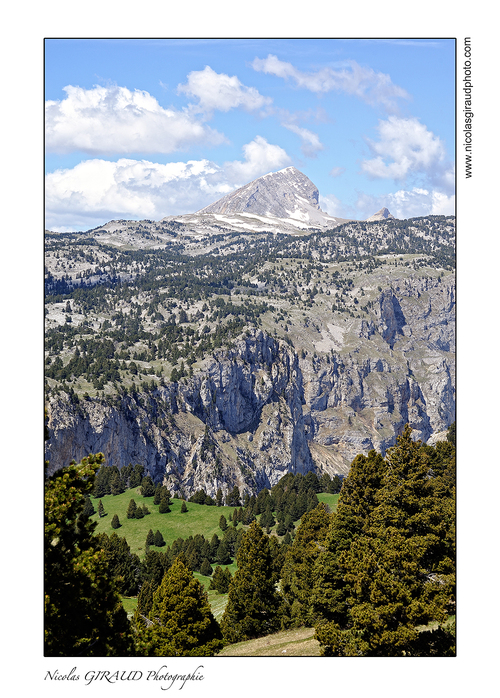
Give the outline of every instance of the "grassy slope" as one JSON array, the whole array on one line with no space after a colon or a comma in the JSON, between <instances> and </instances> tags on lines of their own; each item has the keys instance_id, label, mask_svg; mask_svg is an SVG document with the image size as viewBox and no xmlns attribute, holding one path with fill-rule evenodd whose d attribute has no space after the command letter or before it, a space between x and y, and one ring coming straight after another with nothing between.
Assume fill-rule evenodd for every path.
<instances>
[{"instance_id":1,"label":"grassy slope","mask_svg":"<svg viewBox=\"0 0 500 698\"><path fill-rule=\"evenodd\" d=\"M226 657L233 656L320 656L320 646L318 641L314 639L315 628L299 628L297 629L291 629L245 642L237 643L228 646L221 651L218 656Z\"/></svg>"},{"instance_id":2,"label":"grassy slope","mask_svg":"<svg viewBox=\"0 0 500 698\"><path fill-rule=\"evenodd\" d=\"M92 518L98 521L96 533L106 533L110 535L115 531L120 537L125 537L133 553L143 557L146 537L149 530L161 532L167 546L172 544L179 537L186 539L191 535L202 534L210 541L215 532L221 539L223 534L219 526L219 520L222 514L228 519L234 511L234 507L225 507L207 506L187 502L188 512L180 513L182 499L172 499L171 512L166 514L158 514L159 505L153 505L153 497L143 497L140 493L140 488L133 488L117 496L109 495L102 497L104 509L107 515L99 519L96 513ZM141 519L127 519L126 514L130 499L134 499L138 506L146 504L151 513ZM110 526L114 513L118 515L122 527L115 530ZM92 499L96 512L98 500Z\"/></svg>"},{"instance_id":3,"label":"grassy slope","mask_svg":"<svg viewBox=\"0 0 500 698\"><path fill-rule=\"evenodd\" d=\"M170 513L166 514L158 514L159 505L154 505L152 497L143 497L140 493L140 488L133 488L117 496L109 495L101 497L106 515L100 520L96 513L92 518L98 522L96 533L106 533L110 535L115 531L120 537L125 537L133 553L138 554L142 559L145 551L145 539L150 528L154 533L158 529L162 534L167 546L172 544L178 537L185 538L202 533L209 542L215 532L222 539L223 533L219 527L219 519L222 514L229 520L233 513L235 507L224 507L208 506L191 503L187 503L188 512L184 513L180 512L182 500L173 498ZM138 506L146 504L151 513L141 519L127 519L126 514L130 499L134 499ZM318 493L318 500L327 504L333 512L336 508L339 495ZM111 524L114 513L118 514L121 525L117 530L112 529ZM97 512L98 500L92 499L94 506ZM230 567L232 574L235 570ZM241 522L238 527L242 526Z\"/></svg>"}]
</instances>

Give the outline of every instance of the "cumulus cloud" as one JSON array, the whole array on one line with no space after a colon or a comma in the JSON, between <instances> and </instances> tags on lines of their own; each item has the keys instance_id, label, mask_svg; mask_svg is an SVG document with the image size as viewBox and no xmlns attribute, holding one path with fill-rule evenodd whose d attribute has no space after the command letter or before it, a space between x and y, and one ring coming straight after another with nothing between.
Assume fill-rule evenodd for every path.
<instances>
[{"instance_id":1,"label":"cumulus cloud","mask_svg":"<svg viewBox=\"0 0 500 698\"><path fill-rule=\"evenodd\" d=\"M58 170L46 176L45 186L47 219L46 224L47 228L60 227L65 225L82 228L90 228L115 218L160 220L164 216L191 212L201 207L200 202L207 203L224 195L230 188L225 182L220 180L220 168L206 160L160 164L143 160L123 159L113 162L97 159L83 161L71 169Z\"/></svg>"},{"instance_id":2,"label":"cumulus cloud","mask_svg":"<svg viewBox=\"0 0 500 698\"><path fill-rule=\"evenodd\" d=\"M243 146L243 150L245 158L244 161L234 161L225 163L224 167L226 175L230 181L240 186L245 184L260 176L269 172L281 169L291 164L291 159L284 149L277 145L271 144L264 138L260 136L256 136L256 138L249 143Z\"/></svg>"},{"instance_id":3,"label":"cumulus cloud","mask_svg":"<svg viewBox=\"0 0 500 698\"><path fill-rule=\"evenodd\" d=\"M416 187L410 190L403 189L380 196L360 195L356 203L356 208L361 214L360 218L365 219L372 215L383 207L387 207L396 218L401 219L427 215L455 215L455 195L449 195L437 190Z\"/></svg>"},{"instance_id":4,"label":"cumulus cloud","mask_svg":"<svg viewBox=\"0 0 500 698\"><path fill-rule=\"evenodd\" d=\"M319 200L319 204L321 209L330 215L343 218L349 217L346 213L346 209L339 199L335 195L331 194L330 195L322 196L320 194Z\"/></svg>"},{"instance_id":5,"label":"cumulus cloud","mask_svg":"<svg viewBox=\"0 0 500 698\"><path fill-rule=\"evenodd\" d=\"M210 204L236 188L270 171L283 168L291 163L290 158L282 148L268 143L264 138L258 136L243 147L244 160L227 162L221 167L207 159L163 164L142 160L122 158L115 162L99 159L86 160L70 169L61 169L48 174L45 181L46 209L46 227L53 230L74 229L90 229L113 219L147 219L158 220L168 215L178 215L194 212Z\"/></svg>"},{"instance_id":6,"label":"cumulus cloud","mask_svg":"<svg viewBox=\"0 0 500 698\"><path fill-rule=\"evenodd\" d=\"M211 67L207 66L201 71L193 71L188 74L187 83L178 85L178 92L183 93L198 100L197 110L210 113L215 110L226 112L237 107L250 111L256 110L271 104L273 99L261 95L256 88L243 85L237 77L215 72Z\"/></svg>"},{"instance_id":7,"label":"cumulus cloud","mask_svg":"<svg viewBox=\"0 0 500 698\"><path fill-rule=\"evenodd\" d=\"M66 153L77 150L91 155L136 153L171 153L189 148L194 144L217 145L225 141L224 136L204 124L187 111L162 108L155 98L147 92L118 86L108 87L97 86L89 90L71 85L63 88L67 96L61 101L48 100L45 105L45 137L46 147L49 152Z\"/></svg>"},{"instance_id":8,"label":"cumulus cloud","mask_svg":"<svg viewBox=\"0 0 500 698\"><path fill-rule=\"evenodd\" d=\"M385 120L379 121L378 130L381 139L377 142L369 140L368 144L375 157L362 162L362 171L371 178L383 178L404 181L409 174L421 172L431 173L436 167L445 168L445 148L440 138L436 136L415 118L400 118L392 116Z\"/></svg>"},{"instance_id":9,"label":"cumulus cloud","mask_svg":"<svg viewBox=\"0 0 500 698\"><path fill-rule=\"evenodd\" d=\"M332 91L339 91L356 96L371 105L381 105L390 110L397 109L397 99L408 99L409 95L404 89L394 84L388 75L360 65L354 60L345 61L341 68L335 69L328 66L314 72L304 72L294 67L291 63L278 59L275 55L269 54L266 59L255 58L251 65L255 70L293 81L297 87L310 90L315 93L324 93Z\"/></svg>"},{"instance_id":10,"label":"cumulus cloud","mask_svg":"<svg viewBox=\"0 0 500 698\"><path fill-rule=\"evenodd\" d=\"M301 150L304 156L312 158L316 157L318 152L324 149L324 147L317 134L314 133L308 129L299 126L295 123L285 122L281 125L298 135L301 140Z\"/></svg>"}]
</instances>

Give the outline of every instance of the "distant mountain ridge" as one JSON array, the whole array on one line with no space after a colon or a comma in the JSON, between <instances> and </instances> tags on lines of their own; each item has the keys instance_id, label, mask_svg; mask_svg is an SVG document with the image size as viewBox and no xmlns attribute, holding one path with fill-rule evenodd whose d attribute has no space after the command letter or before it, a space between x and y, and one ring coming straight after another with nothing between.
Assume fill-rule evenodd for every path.
<instances>
[{"instance_id":1,"label":"distant mountain ridge","mask_svg":"<svg viewBox=\"0 0 500 698\"><path fill-rule=\"evenodd\" d=\"M197 214L249 214L280 219L289 224L310 227L334 227L347 220L334 217L321 210L319 206L319 191L312 181L295 167L291 166L275 172L266 174L236 190L197 212Z\"/></svg>"}]
</instances>

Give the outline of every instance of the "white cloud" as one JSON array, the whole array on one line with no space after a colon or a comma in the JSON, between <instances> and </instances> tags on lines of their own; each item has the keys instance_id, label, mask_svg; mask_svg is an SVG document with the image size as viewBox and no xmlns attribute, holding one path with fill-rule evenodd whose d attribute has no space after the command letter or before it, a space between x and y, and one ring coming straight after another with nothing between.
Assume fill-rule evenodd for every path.
<instances>
[{"instance_id":1,"label":"white cloud","mask_svg":"<svg viewBox=\"0 0 500 698\"><path fill-rule=\"evenodd\" d=\"M350 217L346 215L345 208L339 199L335 195L331 194L332 195L322 196L320 194L319 200L319 204L321 209L330 215L339 217L343 218Z\"/></svg>"},{"instance_id":2,"label":"white cloud","mask_svg":"<svg viewBox=\"0 0 500 698\"><path fill-rule=\"evenodd\" d=\"M256 88L243 85L236 76L231 76L221 73L217 73L207 65L202 71L192 71L188 75L186 84L177 86L178 92L184 93L189 96L197 98L199 102L197 106L198 110L210 113L215 110L227 112L231 109L239 107L249 111L259 109L272 103L272 99L261 95Z\"/></svg>"},{"instance_id":3,"label":"white cloud","mask_svg":"<svg viewBox=\"0 0 500 698\"><path fill-rule=\"evenodd\" d=\"M67 96L63 101L48 100L45 106L46 124L45 139L47 151L62 153L80 151L93 155L112 153L169 153L186 149L195 144L217 145L225 141L224 136L199 121L186 111L162 108L155 98L147 92L139 90L132 91L124 87L97 87L86 89L70 85L64 88Z\"/></svg>"},{"instance_id":4,"label":"white cloud","mask_svg":"<svg viewBox=\"0 0 500 698\"><path fill-rule=\"evenodd\" d=\"M260 136L256 136L254 140L243 146L245 160L225 163L224 169L229 180L240 186L245 184L260 176L269 172L281 169L291 164L291 159L283 148L279 146L268 143L266 139Z\"/></svg>"},{"instance_id":5,"label":"white cloud","mask_svg":"<svg viewBox=\"0 0 500 698\"><path fill-rule=\"evenodd\" d=\"M47 175L45 184L47 227L64 226L90 228L104 223L113 218L136 219L148 218L158 220L166 215L188 213L201 207L200 202L209 203L227 193L227 186L218 181L220 168L206 160L160 164L143 160L119 159L116 163L98 159L82 161L72 169L58 170Z\"/></svg>"},{"instance_id":6,"label":"white cloud","mask_svg":"<svg viewBox=\"0 0 500 698\"><path fill-rule=\"evenodd\" d=\"M376 157L362 162L362 171L371 178L383 178L404 181L409 174L418 172L431 173L437 166L445 168L445 150L443 142L415 118L400 118L393 116L384 121L379 121L378 130L380 137L379 142L368 141L369 146Z\"/></svg>"},{"instance_id":7,"label":"white cloud","mask_svg":"<svg viewBox=\"0 0 500 698\"><path fill-rule=\"evenodd\" d=\"M453 194L449 196L437 190L416 187L411 190L400 190L383 195L373 196L361 194L355 204L361 219L365 219L386 206L395 218L402 219L428 215L455 215L455 198Z\"/></svg>"},{"instance_id":8,"label":"white cloud","mask_svg":"<svg viewBox=\"0 0 500 698\"><path fill-rule=\"evenodd\" d=\"M298 135L302 142L301 149L304 156L312 158L317 156L318 152L324 149L324 147L319 138L318 135L309 130L294 123L284 123L281 125Z\"/></svg>"},{"instance_id":9,"label":"white cloud","mask_svg":"<svg viewBox=\"0 0 500 698\"><path fill-rule=\"evenodd\" d=\"M258 136L243 147L244 160L227 162L221 167L208 160L203 160L162 164L147 161L122 158L115 162L97 159L83 161L71 169L63 169L47 174L45 182L46 210L46 228L51 229L90 229L113 219L146 219L159 220L168 215L178 215L194 212L212 203L236 188L268 172L283 168L291 163L290 158L282 148L268 143L264 138Z\"/></svg>"},{"instance_id":10,"label":"white cloud","mask_svg":"<svg viewBox=\"0 0 500 698\"><path fill-rule=\"evenodd\" d=\"M330 170L329 175L335 178L340 176L345 172L345 168L340 166L335 166L337 167L334 167Z\"/></svg>"},{"instance_id":11,"label":"white cloud","mask_svg":"<svg viewBox=\"0 0 500 698\"><path fill-rule=\"evenodd\" d=\"M294 67L291 63L280 60L275 55L269 54L265 59L255 58L251 65L255 70L293 81L297 87L307 89L316 93L325 93L331 91L339 91L354 95L371 105L380 104L390 110L394 110L398 99L408 99L409 95L404 89L392 83L390 76L367 67L360 66L356 61L351 60L347 61L338 69L327 66L315 72L303 72Z\"/></svg>"}]
</instances>

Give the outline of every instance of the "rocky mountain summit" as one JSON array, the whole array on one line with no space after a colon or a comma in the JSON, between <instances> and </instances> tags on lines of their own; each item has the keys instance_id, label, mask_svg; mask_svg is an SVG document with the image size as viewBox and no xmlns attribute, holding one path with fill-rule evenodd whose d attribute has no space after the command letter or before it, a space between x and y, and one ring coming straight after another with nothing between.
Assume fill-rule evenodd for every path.
<instances>
[{"instance_id":1,"label":"rocky mountain summit","mask_svg":"<svg viewBox=\"0 0 500 698\"><path fill-rule=\"evenodd\" d=\"M394 217L389 211L386 207L384 207L367 219L367 222L381 221L390 219L394 219Z\"/></svg>"},{"instance_id":2,"label":"rocky mountain summit","mask_svg":"<svg viewBox=\"0 0 500 698\"><path fill-rule=\"evenodd\" d=\"M247 230L273 230L285 232L318 228L334 228L348 220L331 216L319 208L319 191L309 178L297 169L292 166L262 176L193 214L164 218L164 222L175 221L189 226L195 225L205 228L215 224Z\"/></svg>"}]
</instances>

